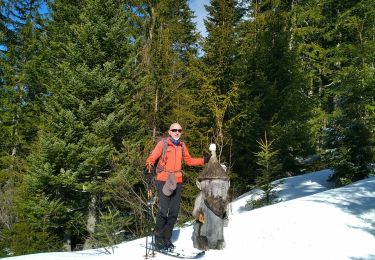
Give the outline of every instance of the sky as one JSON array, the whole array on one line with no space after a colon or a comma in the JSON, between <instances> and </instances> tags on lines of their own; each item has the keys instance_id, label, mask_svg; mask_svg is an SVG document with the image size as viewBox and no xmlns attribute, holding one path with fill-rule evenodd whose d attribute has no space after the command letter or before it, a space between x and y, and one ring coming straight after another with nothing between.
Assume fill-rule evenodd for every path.
<instances>
[{"instance_id":1,"label":"sky","mask_svg":"<svg viewBox=\"0 0 375 260\"><path fill-rule=\"evenodd\" d=\"M207 33L204 24L203 19L206 17L207 13L204 7L204 5L208 5L210 1L208 0L189 0L189 5L196 17L194 20L195 24L196 22L197 29L201 34L203 37L207 36Z\"/></svg>"},{"instance_id":2,"label":"sky","mask_svg":"<svg viewBox=\"0 0 375 260\"><path fill-rule=\"evenodd\" d=\"M208 260L227 260L234 256L238 259L276 260L375 260L375 177L369 178L341 188L334 188L327 180L331 173L330 169L279 180L277 188L277 203L257 209L250 210L247 202L259 197L259 190L251 190L230 203L229 225L224 228L224 235L227 246L222 250L208 250L201 259ZM116 245L113 253L109 254L102 249L73 252L62 252L35 254L8 258L12 260L121 260L144 259L145 249L145 237ZM172 239L178 251L183 249L187 252L198 251L193 248L191 237L194 229L188 222L184 227L175 228ZM158 253L151 259L160 260L170 260L175 258Z\"/></svg>"},{"instance_id":3,"label":"sky","mask_svg":"<svg viewBox=\"0 0 375 260\"><path fill-rule=\"evenodd\" d=\"M207 35L204 24L203 19L206 17L207 13L204 7L204 5L208 5L210 1L211 0L189 0L188 2L191 9L194 13L196 17L194 20L195 24L196 22L197 29L201 34L203 36L207 36ZM47 8L45 4L43 4L40 10L41 10L42 13L48 13L47 10Z\"/></svg>"}]
</instances>

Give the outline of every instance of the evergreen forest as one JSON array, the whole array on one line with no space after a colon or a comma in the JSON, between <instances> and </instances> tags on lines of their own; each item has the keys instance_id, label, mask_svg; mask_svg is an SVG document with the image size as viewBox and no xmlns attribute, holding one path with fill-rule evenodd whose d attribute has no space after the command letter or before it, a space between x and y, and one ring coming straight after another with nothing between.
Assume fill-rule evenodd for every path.
<instances>
[{"instance_id":1,"label":"evergreen forest","mask_svg":"<svg viewBox=\"0 0 375 260\"><path fill-rule=\"evenodd\" d=\"M147 217L147 198L143 171L146 159L159 139L166 136L169 125L178 121L184 129L183 138L193 158L207 155L210 142L217 144L219 161L226 165L231 179L230 197L234 198L256 186L269 191L272 180L327 168L333 168L332 182L337 186L343 186L374 174L375 86L375 0L211 0L205 7L208 13L204 21L208 36L202 37L193 21L195 15L185 0L0 0L0 257L50 251L77 250L105 246L144 236L152 225ZM191 220L191 212L198 190L194 181L203 168L184 166L184 188L179 224Z\"/></svg>"}]
</instances>

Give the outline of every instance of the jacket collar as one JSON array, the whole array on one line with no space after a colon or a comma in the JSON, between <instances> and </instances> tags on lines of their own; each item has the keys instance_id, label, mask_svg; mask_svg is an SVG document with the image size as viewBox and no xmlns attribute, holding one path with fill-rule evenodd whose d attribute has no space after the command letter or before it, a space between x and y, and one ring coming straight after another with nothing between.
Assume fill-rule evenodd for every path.
<instances>
[{"instance_id":1,"label":"jacket collar","mask_svg":"<svg viewBox=\"0 0 375 260\"><path fill-rule=\"evenodd\" d=\"M178 146L179 145L182 143L181 139L177 140L175 140L169 136L168 138L168 142L172 145Z\"/></svg>"}]
</instances>

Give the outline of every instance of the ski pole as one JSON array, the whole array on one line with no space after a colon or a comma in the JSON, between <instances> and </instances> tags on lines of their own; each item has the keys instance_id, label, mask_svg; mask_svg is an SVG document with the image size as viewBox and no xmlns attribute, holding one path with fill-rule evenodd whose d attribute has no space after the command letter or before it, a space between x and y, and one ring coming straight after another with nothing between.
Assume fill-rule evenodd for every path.
<instances>
[{"instance_id":1,"label":"ski pole","mask_svg":"<svg viewBox=\"0 0 375 260\"><path fill-rule=\"evenodd\" d=\"M155 198L153 195L152 190L149 183L147 183L147 217L146 217L148 224L151 223L152 217L152 207L155 202ZM155 255L154 248L154 235L151 228L151 248L148 247L148 238L149 234L146 235L146 260L149 256L153 257ZM151 255L150 253L151 250Z\"/></svg>"}]
</instances>

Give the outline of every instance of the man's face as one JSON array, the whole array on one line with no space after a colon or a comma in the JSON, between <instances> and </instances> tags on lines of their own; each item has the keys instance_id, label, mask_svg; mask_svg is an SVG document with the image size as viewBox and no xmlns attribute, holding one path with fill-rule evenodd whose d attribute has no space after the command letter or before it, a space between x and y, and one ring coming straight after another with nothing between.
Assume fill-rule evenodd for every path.
<instances>
[{"instance_id":1,"label":"man's face","mask_svg":"<svg viewBox=\"0 0 375 260\"><path fill-rule=\"evenodd\" d=\"M175 140L179 140L182 134L182 128L179 124L175 123L176 124L172 124L169 129L168 134Z\"/></svg>"}]
</instances>

